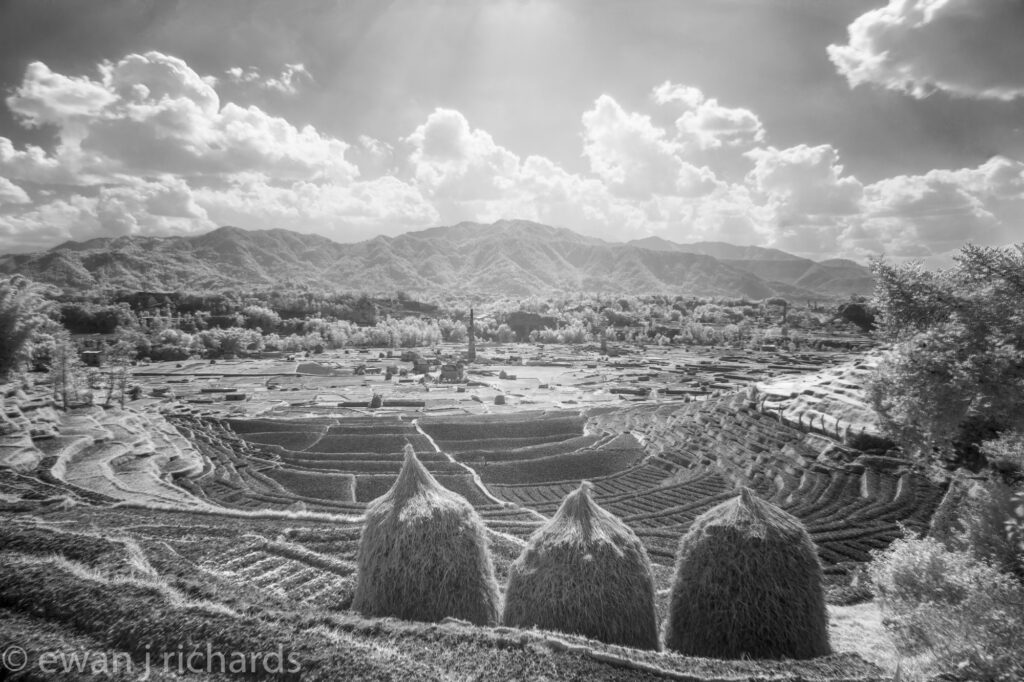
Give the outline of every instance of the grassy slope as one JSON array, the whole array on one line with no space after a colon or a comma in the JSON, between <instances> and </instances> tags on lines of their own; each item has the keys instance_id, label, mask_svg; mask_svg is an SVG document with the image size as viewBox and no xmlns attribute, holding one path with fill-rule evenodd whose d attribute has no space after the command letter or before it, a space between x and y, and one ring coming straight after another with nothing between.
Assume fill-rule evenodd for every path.
<instances>
[{"instance_id":1,"label":"grassy slope","mask_svg":"<svg viewBox=\"0 0 1024 682\"><path fill-rule=\"evenodd\" d=\"M178 644L215 642L215 648L256 650L284 644L302 660L304 679L437 679L563 679L596 680L772 676L776 679L826 679L870 676L876 670L853 655L845 655L803 663L714 662L664 654L642 654L565 635L476 627L455 623L434 625L364 619L346 610L345 594L359 531L358 525L287 519L251 519L159 510L80 508L32 515L0 514L4 540L0 556L0 638L31 643L34 651L81 646L132 653L138 661L145 643L175 651ZM333 600L318 595L305 602L296 600L304 585L290 584L304 577L313 586L335 578Z\"/></svg>"}]
</instances>

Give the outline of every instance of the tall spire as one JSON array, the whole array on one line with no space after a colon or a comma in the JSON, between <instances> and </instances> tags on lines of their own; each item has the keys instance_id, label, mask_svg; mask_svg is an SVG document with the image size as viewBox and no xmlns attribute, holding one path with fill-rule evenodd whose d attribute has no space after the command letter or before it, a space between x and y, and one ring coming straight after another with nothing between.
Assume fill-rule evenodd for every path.
<instances>
[{"instance_id":1,"label":"tall spire","mask_svg":"<svg viewBox=\"0 0 1024 682\"><path fill-rule=\"evenodd\" d=\"M475 337L474 314L472 307L471 307L469 320L468 333L468 347L467 360L471 362L476 361L476 341Z\"/></svg>"}]
</instances>

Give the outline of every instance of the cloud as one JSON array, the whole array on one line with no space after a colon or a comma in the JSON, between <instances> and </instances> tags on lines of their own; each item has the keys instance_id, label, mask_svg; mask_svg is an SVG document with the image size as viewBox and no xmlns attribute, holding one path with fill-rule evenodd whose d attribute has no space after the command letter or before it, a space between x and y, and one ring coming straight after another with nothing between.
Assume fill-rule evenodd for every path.
<instances>
[{"instance_id":1,"label":"cloud","mask_svg":"<svg viewBox=\"0 0 1024 682\"><path fill-rule=\"evenodd\" d=\"M80 121L87 121L99 115L105 108L118 98L105 84L91 80L86 77L70 77L55 73L44 63L34 62L28 65L22 83L5 99L9 109L28 127L38 127L49 124L61 127L73 125Z\"/></svg>"},{"instance_id":2,"label":"cloud","mask_svg":"<svg viewBox=\"0 0 1024 682\"><path fill-rule=\"evenodd\" d=\"M1024 219L1024 163L1002 157L995 157L978 167L952 170L937 169L921 175L902 175L884 179L865 188L864 217L861 229L856 232L860 239L875 239L861 247L880 246L896 255L941 254L955 249L968 240L984 245L1003 245L1019 237L1019 226Z\"/></svg>"},{"instance_id":3,"label":"cloud","mask_svg":"<svg viewBox=\"0 0 1024 682\"><path fill-rule=\"evenodd\" d=\"M765 194L783 220L798 222L819 215L848 215L856 212L863 187L855 177L843 175L843 168L840 164L838 151L830 145L809 146L798 145L784 150L772 147L754 149L746 154L755 164L747 179L753 190Z\"/></svg>"},{"instance_id":4,"label":"cloud","mask_svg":"<svg viewBox=\"0 0 1024 682\"><path fill-rule=\"evenodd\" d=\"M96 208L100 231L104 235L123 236L143 234L147 235L182 234L217 226L208 219L206 210L197 204L189 186L181 178L165 177L154 181L135 181L130 184L102 188L98 196Z\"/></svg>"},{"instance_id":5,"label":"cloud","mask_svg":"<svg viewBox=\"0 0 1024 682\"><path fill-rule=\"evenodd\" d=\"M626 112L615 99L607 95L603 95L595 101L593 108L584 113L582 119L584 130L584 155L589 161L591 170L615 191L627 197L644 199L656 194L681 194L689 196L699 196L711 192L718 183L713 172L706 167L698 167L684 160L682 146L670 138L664 129L654 125L649 116L634 112Z\"/></svg>"},{"instance_id":6,"label":"cloud","mask_svg":"<svg viewBox=\"0 0 1024 682\"><path fill-rule=\"evenodd\" d=\"M472 129L464 115L455 110L438 108L405 140L414 147L410 160L416 182L428 196L454 200L465 199L498 199L511 189L519 172L520 157L495 143L490 134L480 129Z\"/></svg>"},{"instance_id":7,"label":"cloud","mask_svg":"<svg viewBox=\"0 0 1024 682\"><path fill-rule=\"evenodd\" d=\"M17 150L10 139L0 136L0 175L17 180L41 183L54 183L71 184L75 182L74 173L64 166L56 157L48 155L43 148L33 145L27 145L24 150Z\"/></svg>"},{"instance_id":8,"label":"cloud","mask_svg":"<svg viewBox=\"0 0 1024 682\"><path fill-rule=\"evenodd\" d=\"M70 239L80 239L98 235L100 231L96 208L97 199L78 195L65 199L58 199L30 207L26 210L15 213L0 213L0 242L21 250L40 250L47 249Z\"/></svg>"},{"instance_id":9,"label":"cloud","mask_svg":"<svg viewBox=\"0 0 1024 682\"><path fill-rule=\"evenodd\" d=\"M256 67L234 67L227 69L224 74L227 81L237 84L252 85L258 88L271 91L290 96L298 94L300 85L314 82L313 78L303 63L287 64L280 74L276 76L264 76Z\"/></svg>"},{"instance_id":10,"label":"cloud","mask_svg":"<svg viewBox=\"0 0 1024 682\"><path fill-rule=\"evenodd\" d=\"M814 146L799 145L784 149L770 147L751 150L745 155L755 163L746 180L756 201L763 206L771 246L806 253L825 253L836 248L836 240L846 224L847 218L859 212L863 186L855 177L844 175L837 150L829 145Z\"/></svg>"},{"instance_id":11,"label":"cloud","mask_svg":"<svg viewBox=\"0 0 1024 682\"><path fill-rule=\"evenodd\" d=\"M828 56L851 86L870 83L921 98L940 90L955 96L985 99L1010 100L1024 96L1024 6L1019 0L890 0L887 6L862 14L849 27L849 44L828 46Z\"/></svg>"},{"instance_id":12,"label":"cloud","mask_svg":"<svg viewBox=\"0 0 1024 682\"><path fill-rule=\"evenodd\" d=\"M23 188L15 184L5 177L0 176L0 208L5 204L26 204L31 202L30 198Z\"/></svg>"},{"instance_id":13,"label":"cloud","mask_svg":"<svg viewBox=\"0 0 1024 682\"><path fill-rule=\"evenodd\" d=\"M652 99L657 103L663 105L673 103L681 103L689 109L694 109L701 105L705 99L703 92L697 87L674 84L668 81L666 81L653 89L652 94Z\"/></svg>"},{"instance_id":14,"label":"cloud","mask_svg":"<svg viewBox=\"0 0 1024 682\"><path fill-rule=\"evenodd\" d=\"M749 109L722 106L715 98L708 99L699 88L671 83L666 81L652 91L652 98L656 103L682 105L685 110L676 121L677 134L676 141L688 149L707 150L725 147L748 149L764 141L765 131L759 117Z\"/></svg>"},{"instance_id":15,"label":"cloud","mask_svg":"<svg viewBox=\"0 0 1024 682\"><path fill-rule=\"evenodd\" d=\"M55 153L61 166L70 173L97 178L120 174L173 173L187 175L218 173L258 172L298 179L326 178L346 181L358 176L358 169L344 157L349 145L309 126L299 128L256 107L221 102L210 78L201 77L181 59L156 52L128 55L116 63L105 62L99 66L100 80L54 74L44 63L30 64L18 89L6 100L10 108L26 126L56 125L61 141Z\"/></svg>"},{"instance_id":16,"label":"cloud","mask_svg":"<svg viewBox=\"0 0 1024 682\"><path fill-rule=\"evenodd\" d=\"M76 193L61 197L51 196L49 201L43 201L18 212L0 214L0 233L6 240L23 245L51 246L70 239L81 240L104 236L188 234L216 227L202 207L197 204L190 188L180 179L168 176L153 180L134 179L123 184L99 187L94 197Z\"/></svg>"}]
</instances>

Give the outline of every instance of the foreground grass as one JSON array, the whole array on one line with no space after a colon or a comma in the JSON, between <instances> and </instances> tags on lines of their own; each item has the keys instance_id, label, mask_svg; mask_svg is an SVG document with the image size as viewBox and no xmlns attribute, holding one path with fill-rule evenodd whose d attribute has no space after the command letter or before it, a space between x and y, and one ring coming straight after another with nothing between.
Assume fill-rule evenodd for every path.
<instances>
[{"instance_id":1,"label":"foreground grass","mask_svg":"<svg viewBox=\"0 0 1024 682\"><path fill-rule=\"evenodd\" d=\"M120 653L141 664L147 655L205 650L207 643L216 651L272 652L283 650L300 661L302 680L677 680L743 679L768 680L881 680L880 670L852 652L808 661L717 661L611 646L559 633L501 628L481 628L458 622L430 624L387 619L365 619L345 609L338 596L299 603L290 596L301 579L310 584L345 571L355 530L296 519L224 517L144 510L80 508L31 519L25 515L0 515L5 540L0 550L0 640L26 644L28 652L83 649ZM297 545L283 539L310 540L322 533L326 542ZM211 559L218 559L221 571L205 569ZM194 679L219 679L206 674Z\"/></svg>"}]
</instances>

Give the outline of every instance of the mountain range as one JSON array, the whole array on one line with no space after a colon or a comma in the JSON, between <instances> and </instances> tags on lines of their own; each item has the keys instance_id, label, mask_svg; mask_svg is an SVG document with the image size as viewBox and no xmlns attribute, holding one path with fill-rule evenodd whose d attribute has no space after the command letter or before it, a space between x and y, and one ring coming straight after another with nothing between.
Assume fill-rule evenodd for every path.
<instances>
[{"instance_id":1,"label":"mountain range","mask_svg":"<svg viewBox=\"0 0 1024 682\"><path fill-rule=\"evenodd\" d=\"M714 242L680 244L657 237L614 243L527 221L502 220L489 225L467 222L348 244L318 236L279 229L249 230L227 226L196 236L98 238L83 242L67 242L42 253L0 255L0 274L19 274L66 289L118 288L148 291L242 289L259 289L300 285L374 293L403 291L510 297L572 292L637 294L660 293L681 295L762 298L772 296L837 299L870 292L873 280L867 267L845 259L814 261L774 249Z\"/></svg>"}]
</instances>

